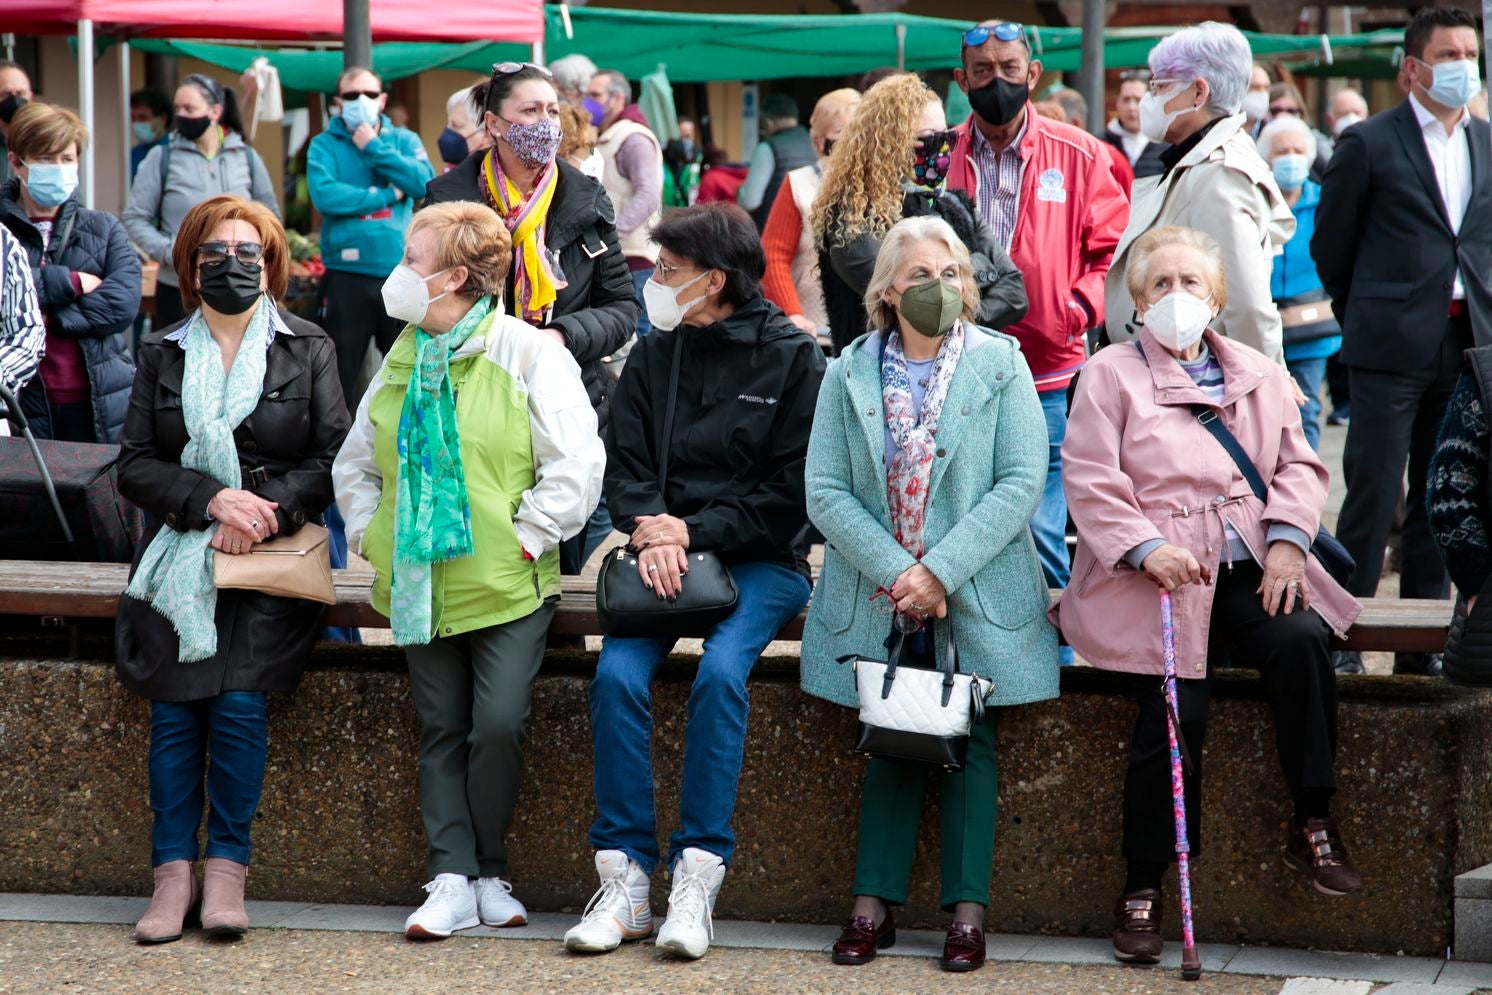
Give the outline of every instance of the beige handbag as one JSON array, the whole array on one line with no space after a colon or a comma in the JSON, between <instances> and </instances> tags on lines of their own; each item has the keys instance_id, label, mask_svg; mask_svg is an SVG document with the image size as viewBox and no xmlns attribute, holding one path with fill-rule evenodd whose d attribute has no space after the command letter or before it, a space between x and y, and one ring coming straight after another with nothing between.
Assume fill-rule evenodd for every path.
<instances>
[{"instance_id":1,"label":"beige handbag","mask_svg":"<svg viewBox=\"0 0 1492 995\"><path fill-rule=\"evenodd\" d=\"M214 555L214 583L218 589L250 589L277 596L298 598L329 604L337 602L329 558L329 532L324 526L308 523L292 535L274 538L257 544L248 552L235 555Z\"/></svg>"}]
</instances>

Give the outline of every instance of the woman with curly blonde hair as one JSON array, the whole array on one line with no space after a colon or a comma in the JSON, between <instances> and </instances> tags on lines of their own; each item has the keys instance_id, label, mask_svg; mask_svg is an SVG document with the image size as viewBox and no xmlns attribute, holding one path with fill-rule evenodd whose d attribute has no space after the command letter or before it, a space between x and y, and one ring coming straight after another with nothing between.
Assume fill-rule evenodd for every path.
<instances>
[{"instance_id":1,"label":"woman with curly blonde hair","mask_svg":"<svg viewBox=\"0 0 1492 995\"><path fill-rule=\"evenodd\" d=\"M855 115L835 145L809 220L820 256L820 273L832 341L836 356L868 329L863 299L883 237L902 218L935 215L948 222L970 252L981 301L975 317L982 326L999 329L1025 316L1027 304L1023 280L967 196L944 186L953 137L938 97L914 74L889 77L868 90Z\"/></svg>"}]
</instances>

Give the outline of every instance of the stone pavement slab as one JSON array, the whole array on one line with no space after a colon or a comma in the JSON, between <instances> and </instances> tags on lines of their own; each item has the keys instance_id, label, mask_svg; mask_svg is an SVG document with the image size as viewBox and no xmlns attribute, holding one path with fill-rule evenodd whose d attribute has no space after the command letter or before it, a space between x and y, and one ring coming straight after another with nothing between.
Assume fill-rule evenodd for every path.
<instances>
[{"instance_id":1,"label":"stone pavement slab","mask_svg":"<svg viewBox=\"0 0 1492 995\"><path fill-rule=\"evenodd\" d=\"M147 898L94 896L68 896L13 893L2 893L0 897L0 920L87 923L134 923L150 904Z\"/></svg>"},{"instance_id":2,"label":"stone pavement slab","mask_svg":"<svg viewBox=\"0 0 1492 995\"><path fill-rule=\"evenodd\" d=\"M1108 939L1059 937L1039 937L1032 948L1021 959L1034 962L1103 965L1114 964L1112 941ZM1224 944L1201 944L1199 949L1205 973L1223 971L1238 952L1240 947ZM1160 964L1152 968L1142 965L1133 966L1134 970L1170 969L1179 971L1181 948L1180 942L1167 942Z\"/></svg>"},{"instance_id":3,"label":"stone pavement slab","mask_svg":"<svg viewBox=\"0 0 1492 995\"><path fill-rule=\"evenodd\" d=\"M1438 984L1469 986L1476 988L1492 988L1492 964L1466 961L1449 961L1444 966L1437 980Z\"/></svg>"},{"instance_id":4,"label":"stone pavement slab","mask_svg":"<svg viewBox=\"0 0 1492 995\"><path fill-rule=\"evenodd\" d=\"M1367 995L1373 987L1373 982L1353 980L1353 981L1318 978L1290 978L1281 990L1280 995Z\"/></svg>"},{"instance_id":5,"label":"stone pavement slab","mask_svg":"<svg viewBox=\"0 0 1492 995\"><path fill-rule=\"evenodd\" d=\"M1473 988L1453 986L1437 983L1432 985L1415 982L1396 982L1385 987L1378 989L1375 995L1471 995Z\"/></svg>"},{"instance_id":6,"label":"stone pavement slab","mask_svg":"<svg viewBox=\"0 0 1492 995\"><path fill-rule=\"evenodd\" d=\"M1403 981L1434 983L1445 963L1431 958L1409 957L1389 957L1377 955L1294 950L1282 948L1243 947L1224 969L1228 973L1382 981L1386 982Z\"/></svg>"}]
</instances>

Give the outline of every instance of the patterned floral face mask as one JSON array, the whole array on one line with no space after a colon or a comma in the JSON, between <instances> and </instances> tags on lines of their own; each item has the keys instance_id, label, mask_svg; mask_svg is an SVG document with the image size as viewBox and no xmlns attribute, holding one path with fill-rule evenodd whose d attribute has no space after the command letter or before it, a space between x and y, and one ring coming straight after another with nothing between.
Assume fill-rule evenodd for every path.
<instances>
[{"instance_id":1,"label":"patterned floral face mask","mask_svg":"<svg viewBox=\"0 0 1492 995\"><path fill-rule=\"evenodd\" d=\"M913 182L920 186L930 189L936 189L944 183L951 161L951 150L956 133L949 131L938 131L918 139L914 147L914 171Z\"/></svg>"},{"instance_id":2,"label":"patterned floral face mask","mask_svg":"<svg viewBox=\"0 0 1492 995\"><path fill-rule=\"evenodd\" d=\"M526 123L508 122L509 128L504 140L519 160L531 168L540 168L554 160L562 138L562 130L559 122L551 118L545 118L539 121Z\"/></svg>"}]
</instances>

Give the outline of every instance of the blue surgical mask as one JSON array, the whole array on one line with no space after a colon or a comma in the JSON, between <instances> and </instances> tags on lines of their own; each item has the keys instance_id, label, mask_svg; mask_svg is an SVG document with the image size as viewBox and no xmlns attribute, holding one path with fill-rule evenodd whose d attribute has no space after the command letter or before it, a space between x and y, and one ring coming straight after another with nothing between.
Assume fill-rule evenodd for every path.
<instances>
[{"instance_id":1,"label":"blue surgical mask","mask_svg":"<svg viewBox=\"0 0 1492 995\"><path fill-rule=\"evenodd\" d=\"M350 132L364 123L374 127L378 126L381 116L377 98L360 96L351 101L344 101L341 112L342 120Z\"/></svg>"},{"instance_id":2,"label":"blue surgical mask","mask_svg":"<svg viewBox=\"0 0 1492 995\"><path fill-rule=\"evenodd\" d=\"M143 144L154 142L159 138L159 134L156 130L154 122L134 122L132 127L134 137L137 143Z\"/></svg>"},{"instance_id":3,"label":"blue surgical mask","mask_svg":"<svg viewBox=\"0 0 1492 995\"><path fill-rule=\"evenodd\" d=\"M51 163L27 163L26 191L38 205L48 209L60 206L73 194L78 185L78 165L74 163L69 164Z\"/></svg>"},{"instance_id":4,"label":"blue surgical mask","mask_svg":"<svg viewBox=\"0 0 1492 995\"><path fill-rule=\"evenodd\" d=\"M1456 60L1432 65L1433 81L1427 92L1432 99L1445 107L1456 108L1465 106L1481 89L1481 84L1478 66L1476 60Z\"/></svg>"},{"instance_id":5,"label":"blue surgical mask","mask_svg":"<svg viewBox=\"0 0 1492 995\"><path fill-rule=\"evenodd\" d=\"M1310 162L1305 154L1283 154L1273 159L1272 170L1277 184L1281 190L1290 191L1300 189L1308 178L1310 169Z\"/></svg>"}]
</instances>

